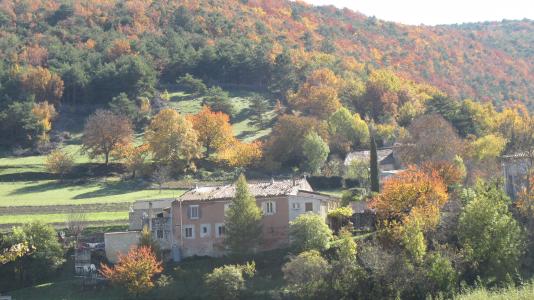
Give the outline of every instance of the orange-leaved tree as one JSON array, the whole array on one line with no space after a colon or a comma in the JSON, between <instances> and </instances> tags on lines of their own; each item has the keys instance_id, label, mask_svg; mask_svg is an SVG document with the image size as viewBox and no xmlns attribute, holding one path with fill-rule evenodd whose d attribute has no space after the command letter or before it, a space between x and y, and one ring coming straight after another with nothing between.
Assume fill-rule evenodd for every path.
<instances>
[{"instance_id":1,"label":"orange-leaved tree","mask_svg":"<svg viewBox=\"0 0 534 300\"><path fill-rule=\"evenodd\" d=\"M375 209L380 220L385 221L388 223L396 222L401 224L410 219L410 216L416 213L422 213L425 217L422 225L424 229L430 229L436 226L439 221L439 210L448 201L447 189L440 175L435 171L428 173L411 166L408 169L384 181L381 193L374 197L371 203L371 207Z\"/></svg>"},{"instance_id":2,"label":"orange-leaved tree","mask_svg":"<svg viewBox=\"0 0 534 300\"><path fill-rule=\"evenodd\" d=\"M427 247L424 234L438 225L440 218L440 208L448 201L447 189L440 176L435 170L429 173L410 166L406 171L385 180L381 193L373 198L370 206L376 210L383 232L389 241L399 242L416 262L422 262L425 255Z\"/></svg>"},{"instance_id":3,"label":"orange-leaved tree","mask_svg":"<svg viewBox=\"0 0 534 300\"><path fill-rule=\"evenodd\" d=\"M154 277L163 271L162 262L158 261L155 255L149 247L145 246L137 248L133 248L125 255L119 254L118 261L112 268L104 264L101 265L101 274L115 284L125 287L129 293L136 296L136 297L151 290L154 286Z\"/></svg>"},{"instance_id":4,"label":"orange-leaved tree","mask_svg":"<svg viewBox=\"0 0 534 300\"><path fill-rule=\"evenodd\" d=\"M215 112L211 110L209 106L203 106L202 110L196 114L188 116L193 125L193 128L198 132L199 140L206 149L205 157L208 157L214 150L218 151L226 147L232 143L234 139L229 117L228 115L222 112Z\"/></svg>"},{"instance_id":5,"label":"orange-leaved tree","mask_svg":"<svg viewBox=\"0 0 534 300\"><path fill-rule=\"evenodd\" d=\"M291 107L304 113L304 114L316 116L322 119L326 119L338 109L342 106L341 105L337 91L340 86L340 81L331 70L323 68L314 71L307 77L306 82L302 84L297 93L290 93L288 96L288 100Z\"/></svg>"}]
</instances>

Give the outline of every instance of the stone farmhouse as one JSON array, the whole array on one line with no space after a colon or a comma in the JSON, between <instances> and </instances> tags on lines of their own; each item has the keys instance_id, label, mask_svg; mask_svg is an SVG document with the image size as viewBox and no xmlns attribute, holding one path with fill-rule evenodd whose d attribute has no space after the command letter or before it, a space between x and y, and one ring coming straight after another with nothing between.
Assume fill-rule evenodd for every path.
<instances>
[{"instance_id":1,"label":"stone farmhouse","mask_svg":"<svg viewBox=\"0 0 534 300\"><path fill-rule=\"evenodd\" d=\"M221 256L225 254L226 250L223 243L225 234L225 213L235 195L235 184L230 184L219 186L195 187L171 202L167 199L149 201L145 204L139 203L134 204L130 213L130 231L119 233L106 233L106 255L110 258L116 258L117 252L127 252L130 247L135 246L135 242L143 225L148 224L153 236L160 243L162 250L167 251L167 259L178 261L185 257L196 256ZM289 223L301 214L309 212L320 214L327 222L327 215L329 211L339 206L339 199L325 194L314 192L305 178L301 179L274 180L259 182L249 182L249 188L263 214L262 223L262 243L257 251L269 250L289 246ZM165 204L170 206L161 209Z\"/></svg>"},{"instance_id":2,"label":"stone farmhouse","mask_svg":"<svg viewBox=\"0 0 534 300\"><path fill-rule=\"evenodd\" d=\"M378 165L380 173L380 178L386 178L390 176L394 175L399 172L400 167L401 169L401 164L393 148L386 148L377 150ZM363 150L361 151L355 151L348 154L347 155L344 161L345 168L349 166L351 162L357 160L361 160L366 162L370 161L370 150Z\"/></svg>"}]
</instances>

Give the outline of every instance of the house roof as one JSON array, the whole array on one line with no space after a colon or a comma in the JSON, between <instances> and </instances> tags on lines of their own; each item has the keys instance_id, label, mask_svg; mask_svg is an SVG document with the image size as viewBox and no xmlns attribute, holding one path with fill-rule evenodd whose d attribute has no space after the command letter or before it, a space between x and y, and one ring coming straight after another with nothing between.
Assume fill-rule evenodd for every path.
<instances>
[{"instance_id":1,"label":"house roof","mask_svg":"<svg viewBox=\"0 0 534 300\"><path fill-rule=\"evenodd\" d=\"M306 179L300 179L293 181L291 178L286 180L259 182L252 182L248 183L249 189L253 196L258 197L267 197L282 196L295 195L300 191L307 191L312 192L313 190ZM235 190L236 192L235 184L227 184L229 185L217 186L211 186L199 187L189 190L177 199L184 201L194 201L198 200L202 201L223 199L227 199L235 197Z\"/></svg>"},{"instance_id":2,"label":"house roof","mask_svg":"<svg viewBox=\"0 0 534 300\"><path fill-rule=\"evenodd\" d=\"M171 206L172 202L176 199L172 198L167 198L163 199L145 200L139 200L133 203L132 208L135 210L144 209L148 210L149 208L149 203L152 203L152 208L155 209L163 209Z\"/></svg>"},{"instance_id":3,"label":"house roof","mask_svg":"<svg viewBox=\"0 0 534 300\"><path fill-rule=\"evenodd\" d=\"M348 154L345 159L344 163L345 167L349 165L351 161L356 160L362 160L369 161L370 159L370 151L368 150L365 150L361 151L355 151ZM394 164L393 150L391 149L379 149L381 150L377 150L378 162L380 164Z\"/></svg>"}]
</instances>

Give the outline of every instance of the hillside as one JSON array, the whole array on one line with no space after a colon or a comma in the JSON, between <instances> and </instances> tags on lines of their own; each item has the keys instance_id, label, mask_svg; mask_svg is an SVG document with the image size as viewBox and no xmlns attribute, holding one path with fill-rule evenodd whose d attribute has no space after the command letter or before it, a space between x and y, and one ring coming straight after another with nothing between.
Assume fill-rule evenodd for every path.
<instances>
[{"instance_id":1,"label":"hillside","mask_svg":"<svg viewBox=\"0 0 534 300\"><path fill-rule=\"evenodd\" d=\"M145 70L150 80L157 78L172 82L178 76L187 72L218 83L244 84L261 88L273 87L276 68L275 59L286 47L305 50L308 54L300 52L293 53L293 61L302 60L303 56L315 54L318 65L327 64L338 55L353 57L366 68L389 67L406 78L429 83L457 98L469 98L501 104L508 100L520 100L532 107L534 96L534 62L532 58L534 23L529 20L433 27L425 26L408 26L379 20L346 9L340 10L333 7L314 7L301 2L291 2L286 0L252 1L225 0L149 1L32 1L31 5L12 1L3 1L0 7L0 56L6 73L15 64L41 65L59 73L65 82L64 101L102 101L121 88L105 85L111 71L104 66L122 54L136 54L155 69ZM7 74L2 74L3 90L9 89ZM21 95L9 95L14 99Z\"/></svg>"}]
</instances>

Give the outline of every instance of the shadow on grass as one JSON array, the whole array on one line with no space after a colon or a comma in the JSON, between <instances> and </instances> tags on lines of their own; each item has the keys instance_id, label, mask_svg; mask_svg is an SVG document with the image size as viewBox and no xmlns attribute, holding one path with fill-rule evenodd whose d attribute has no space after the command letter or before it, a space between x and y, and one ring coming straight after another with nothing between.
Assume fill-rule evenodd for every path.
<instances>
[{"instance_id":1,"label":"shadow on grass","mask_svg":"<svg viewBox=\"0 0 534 300\"><path fill-rule=\"evenodd\" d=\"M111 164L107 166L95 163L83 163L77 165L67 174L63 177L70 180L75 179L79 179L100 177L115 176L113 175L124 173L125 169L121 164ZM17 168L25 167L25 165L18 165L11 167L10 166L4 167L0 167L0 171L12 168L14 172L12 173L0 175L0 182L34 181L45 180L60 180L60 175L42 171L34 171L16 172Z\"/></svg>"},{"instance_id":2,"label":"shadow on grass","mask_svg":"<svg viewBox=\"0 0 534 300\"><path fill-rule=\"evenodd\" d=\"M52 190L57 189L61 189L69 186L73 186L76 184L71 183L56 181L49 181L44 183L33 185L28 185L17 189L9 193L9 195L15 195L26 194L43 192Z\"/></svg>"},{"instance_id":3,"label":"shadow on grass","mask_svg":"<svg viewBox=\"0 0 534 300\"><path fill-rule=\"evenodd\" d=\"M21 172L5 174L0 175L0 182L8 182L29 181L50 180L54 180L60 178L56 174L52 174L47 172L34 172L29 171L25 172Z\"/></svg>"}]
</instances>

